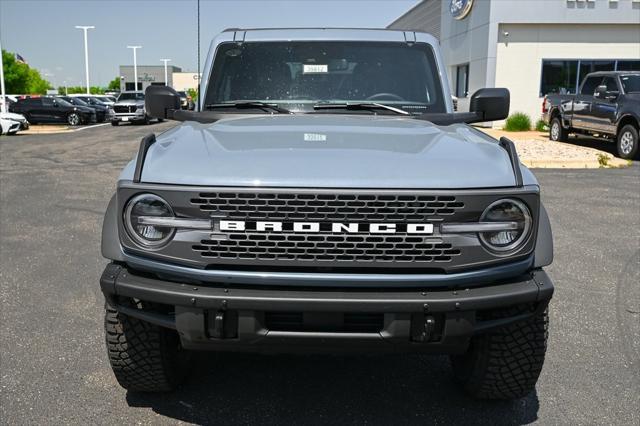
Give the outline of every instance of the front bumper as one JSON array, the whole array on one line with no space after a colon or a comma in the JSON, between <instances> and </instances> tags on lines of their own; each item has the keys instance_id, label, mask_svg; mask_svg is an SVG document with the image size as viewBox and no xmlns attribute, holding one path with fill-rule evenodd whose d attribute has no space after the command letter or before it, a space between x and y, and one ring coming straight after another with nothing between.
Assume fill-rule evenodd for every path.
<instances>
[{"instance_id":1,"label":"front bumper","mask_svg":"<svg viewBox=\"0 0 640 426\"><path fill-rule=\"evenodd\" d=\"M418 289L366 289L304 288L296 289L277 287L261 288L220 284L196 285L158 279L148 274L144 275L117 264L108 264L101 278L101 288L108 302L122 313L165 327L177 330L185 349L199 350L294 351L339 351L346 350L394 352L460 353L465 351L473 335L528 318L545 309L553 293L553 284L544 271L539 269L514 278L479 287L430 288L426 291Z\"/></svg>"},{"instance_id":2,"label":"front bumper","mask_svg":"<svg viewBox=\"0 0 640 426\"><path fill-rule=\"evenodd\" d=\"M127 122L132 121L140 121L145 119L145 115L144 111L137 111L134 113L117 113L112 115L111 117L111 121Z\"/></svg>"}]
</instances>

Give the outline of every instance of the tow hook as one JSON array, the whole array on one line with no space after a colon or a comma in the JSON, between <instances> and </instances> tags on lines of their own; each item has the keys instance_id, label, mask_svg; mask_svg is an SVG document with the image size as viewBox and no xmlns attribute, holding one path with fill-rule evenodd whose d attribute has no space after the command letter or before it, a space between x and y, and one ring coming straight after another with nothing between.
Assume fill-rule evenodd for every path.
<instances>
[{"instance_id":1,"label":"tow hook","mask_svg":"<svg viewBox=\"0 0 640 426\"><path fill-rule=\"evenodd\" d=\"M224 311L218 311L215 315L214 321L214 325L211 331L211 334L213 338L223 338L224 336Z\"/></svg>"},{"instance_id":2,"label":"tow hook","mask_svg":"<svg viewBox=\"0 0 640 426\"><path fill-rule=\"evenodd\" d=\"M412 340L418 342L427 342L431 341L434 333L435 327L435 318L430 315L424 315L424 323L422 329L418 328L417 333L413 336Z\"/></svg>"}]
</instances>

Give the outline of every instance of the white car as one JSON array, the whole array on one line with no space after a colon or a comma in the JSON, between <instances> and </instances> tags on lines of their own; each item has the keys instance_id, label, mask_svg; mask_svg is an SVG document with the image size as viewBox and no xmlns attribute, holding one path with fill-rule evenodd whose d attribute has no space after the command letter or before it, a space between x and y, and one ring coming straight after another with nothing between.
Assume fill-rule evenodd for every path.
<instances>
[{"instance_id":1,"label":"white car","mask_svg":"<svg viewBox=\"0 0 640 426\"><path fill-rule=\"evenodd\" d=\"M29 123L23 115L14 113L6 112L0 112L0 134L12 135L16 133L21 130L27 130L29 127Z\"/></svg>"}]
</instances>

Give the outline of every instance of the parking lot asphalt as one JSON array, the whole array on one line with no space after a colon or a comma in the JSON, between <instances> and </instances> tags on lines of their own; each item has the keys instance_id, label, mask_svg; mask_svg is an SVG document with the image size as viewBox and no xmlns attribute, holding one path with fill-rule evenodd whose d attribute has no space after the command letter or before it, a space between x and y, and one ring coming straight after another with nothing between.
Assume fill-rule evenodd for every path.
<instances>
[{"instance_id":1,"label":"parking lot asphalt","mask_svg":"<svg viewBox=\"0 0 640 426\"><path fill-rule=\"evenodd\" d=\"M640 168L638 163L626 169L578 170L535 170L554 229L556 255L554 264L547 269L557 288L550 310L551 325L547 358L536 392L521 400L510 402L480 402L464 396L452 383L447 357L350 355L345 356L198 354L190 381L173 394L145 395L128 393L118 386L107 363L102 324L103 299L97 282L106 262L100 255L101 220L121 168L133 157L142 135L170 128L174 122L147 126L107 126L59 135L28 135L0 138L0 421L4 424L173 424L179 422L230 424L532 424L640 424L640 219Z\"/></svg>"}]
</instances>

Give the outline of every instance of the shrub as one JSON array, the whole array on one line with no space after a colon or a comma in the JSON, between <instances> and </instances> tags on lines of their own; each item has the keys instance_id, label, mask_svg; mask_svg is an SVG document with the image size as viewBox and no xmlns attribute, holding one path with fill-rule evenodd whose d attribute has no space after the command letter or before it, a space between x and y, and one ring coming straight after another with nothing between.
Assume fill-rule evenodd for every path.
<instances>
[{"instance_id":1,"label":"shrub","mask_svg":"<svg viewBox=\"0 0 640 426\"><path fill-rule=\"evenodd\" d=\"M519 112L515 112L507 118L505 123L504 130L509 131L527 131L531 129L531 119L527 114Z\"/></svg>"},{"instance_id":2,"label":"shrub","mask_svg":"<svg viewBox=\"0 0 640 426\"><path fill-rule=\"evenodd\" d=\"M545 132L549 130L549 129L546 123L541 119L540 119L536 122L535 129L536 131L541 132Z\"/></svg>"}]
</instances>

